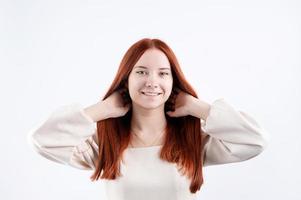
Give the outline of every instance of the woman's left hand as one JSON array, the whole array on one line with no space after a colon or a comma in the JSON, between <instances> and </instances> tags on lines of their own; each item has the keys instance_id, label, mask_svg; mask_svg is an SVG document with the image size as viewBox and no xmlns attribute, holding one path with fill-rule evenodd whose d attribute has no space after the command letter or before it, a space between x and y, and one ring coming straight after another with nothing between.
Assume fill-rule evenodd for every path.
<instances>
[{"instance_id":1,"label":"woman's left hand","mask_svg":"<svg viewBox=\"0 0 301 200\"><path fill-rule=\"evenodd\" d=\"M179 117L186 116L191 114L191 109L194 102L196 98L193 96L185 92L181 91L180 91L176 98L175 103L175 111L171 111L165 112L171 117Z\"/></svg>"}]
</instances>

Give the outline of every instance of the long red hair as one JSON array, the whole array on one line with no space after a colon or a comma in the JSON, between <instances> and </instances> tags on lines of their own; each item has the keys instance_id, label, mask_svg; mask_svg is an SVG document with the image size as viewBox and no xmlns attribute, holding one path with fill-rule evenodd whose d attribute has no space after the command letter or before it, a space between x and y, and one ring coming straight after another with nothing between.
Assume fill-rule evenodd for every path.
<instances>
[{"instance_id":1,"label":"long red hair","mask_svg":"<svg viewBox=\"0 0 301 200\"><path fill-rule=\"evenodd\" d=\"M167 121L167 128L163 146L160 153L160 159L177 164L179 170L191 180L190 191L194 193L199 190L203 182L203 171L202 173L204 155L203 152L205 141L201 134L202 132L200 119L192 116L176 117L170 117L165 114ZM167 57L170 63L173 79L173 88L171 94L164 107L165 112L169 110L174 110L174 104L177 93L177 91L181 90L197 98L197 94L185 78L175 55L169 46L159 39L154 39L144 38L132 45L125 54L121 62L115 78L112 83L109 89L102 100L104 100L116 91L120 91L125 105L131 102L127 86L128 77L133 67L146 50L153 48L161 50ZM120 163L122 159L123 152L128 146L131 138L130 129L132 111L131 107L127 114L121 117L102 120L97 122L97 128L99 152L99 156L96 162L96 168L91 178L92 181L100 179L114 179L120 175Z\"/></svg>"}]
</instances>

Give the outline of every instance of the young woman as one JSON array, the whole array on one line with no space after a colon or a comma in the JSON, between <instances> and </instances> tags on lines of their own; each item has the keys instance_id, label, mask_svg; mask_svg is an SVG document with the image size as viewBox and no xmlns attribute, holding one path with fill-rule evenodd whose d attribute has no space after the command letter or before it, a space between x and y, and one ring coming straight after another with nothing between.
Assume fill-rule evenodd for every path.
<instances>
[{"instance_id":1,"label":"young woman","mask_svg":"<svg viewBox=\"0 0 301 200\"><path fill-rule=\"evenodd\" d=\"M106 95L97 103L85 108L79 103L63 106L53 112L45 122L30 132L30 140L38 153L51 160L81 169L94 170L91 180L101 179L105 181L107 195L109 200L166 200L171 199L190 200L195 198L203 182L203 166L238 162L250 159L261 153L267 145L265 132L249 114L235 109L223 99L217 99L211 105L198 98L196 93L183 75L175 55L168 45L159 39L151 39L145 38L132 45L123 57L116 76Z\"/></svg>"}]
</instances>

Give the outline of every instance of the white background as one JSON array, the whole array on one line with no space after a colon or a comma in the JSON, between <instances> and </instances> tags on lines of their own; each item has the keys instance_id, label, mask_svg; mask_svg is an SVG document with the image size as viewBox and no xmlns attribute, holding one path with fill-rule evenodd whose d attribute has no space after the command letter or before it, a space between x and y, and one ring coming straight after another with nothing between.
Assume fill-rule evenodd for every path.
<instances>
[{"instance_id":1,"label":"white background","mask_svg":"<svg viewBox=\"0 0 301 200\"><path fill-rule=\"evenodd\" d=\"M205 1L171 1L147 0L123 1L61 0L57 1L19 0L12 1L0 0L0 52L1 130L0 150L1 154L0 189L1 199L9 200L26 199L38 200L69 199L77 200L88 199L105 199L102 182L93 183L88 179L93 171L84 171L51 162L36 154L28 144L26 139L28 131L48 117L51 112L59 106L76 102L87 106L96 102L102 97L113 80L122 57L131 44L145 37L159 38L165 41L175 52L186 77L198 93L199 97L210 103L215 99L223 97L236 108L248 112L271 134L268 149L253 159L240 163L205 167L205 181L199 199L209 200L220 199L243 200L266 199L301 199L300 153L300 133L301 108L300 104L301 30L301 4L299 0Z\"/></svg>"}]
</instances>

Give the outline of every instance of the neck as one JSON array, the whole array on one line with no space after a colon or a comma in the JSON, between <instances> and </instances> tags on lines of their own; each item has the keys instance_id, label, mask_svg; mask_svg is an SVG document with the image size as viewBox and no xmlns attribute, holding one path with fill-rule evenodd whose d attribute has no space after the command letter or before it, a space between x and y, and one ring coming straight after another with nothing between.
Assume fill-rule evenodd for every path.
<instances>
[{"instance_id":1,"label":"neck","mask_svg":"<svg viewBox=\"0 0 301 200\"><path fill-rule=\"evenodd\" d=\"M160 134L165 128L167 123L164 111L164 106L156 109L143 109L133 106L132 116L131 123L131 129L137 134L141 136L150 135L154 136Z\"/></svg>"}]
</instances>

